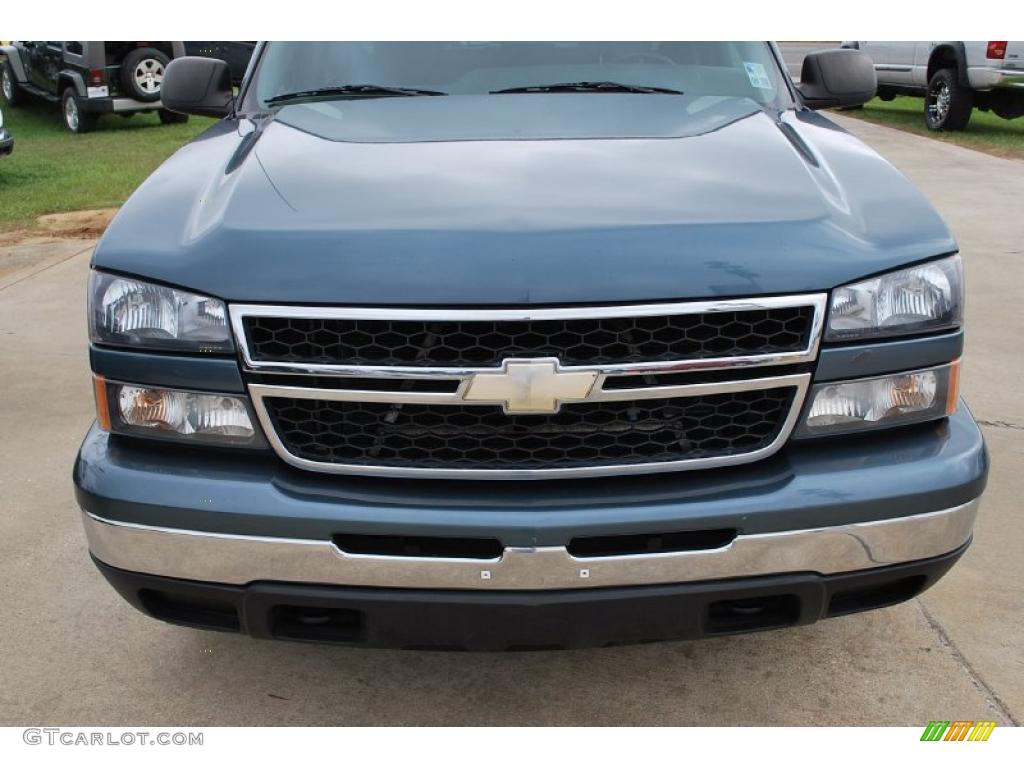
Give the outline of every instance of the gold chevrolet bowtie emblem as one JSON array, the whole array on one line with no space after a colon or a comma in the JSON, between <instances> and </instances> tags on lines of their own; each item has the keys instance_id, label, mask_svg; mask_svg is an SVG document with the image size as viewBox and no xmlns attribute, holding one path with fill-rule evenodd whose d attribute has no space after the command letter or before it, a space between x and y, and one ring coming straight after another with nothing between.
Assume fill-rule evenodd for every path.
<instances>
[{"instance_id":1,"label":"gold chevrolet bowtie emblem","mask_svg":"<svg viewBox=\"0 0 1024 768\"><path fill-rule=\"evenodd\" d=\"M491 373L478 373L474 375L463 397L468 401L490 402L502 405L507 414L536 414L557 412L563 402L585 400L590 393L598 374L593 371L560 371L558 359L552 358L537 359L506 359L500 372Z\"/></svg>"}]
</instances>

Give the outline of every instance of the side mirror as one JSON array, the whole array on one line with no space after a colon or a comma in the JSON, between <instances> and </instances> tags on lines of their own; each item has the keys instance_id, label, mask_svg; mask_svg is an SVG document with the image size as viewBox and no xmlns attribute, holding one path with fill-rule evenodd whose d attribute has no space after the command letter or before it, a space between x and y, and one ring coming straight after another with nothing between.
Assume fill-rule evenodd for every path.
<instances>
[{"instance_id":1,"label":"side mirror","mask_svg":"<svg viewBox=\"0 0 1024 768\"><path fill-rule=\"evenodd\" d=\"M859 106L874 97L877 89L877 79L873 62L866 53L855 49L830 49L810 53L804 59L798 89L806 106L812 109Z\"/></svg>"},{"instance_id":2,"label":"side mirror","mask_svg":"<svg viewBox=\"0 0 1024 768\"><path fill-rule=\"evenodd\" d=\"M225 61L203 57L184 56L172 59L166 68L161 88L161 100L164 108L180 113L206 116L223 117L231 112L233 104L233 93L229 67Z\"/></svg>"}]
</instances>

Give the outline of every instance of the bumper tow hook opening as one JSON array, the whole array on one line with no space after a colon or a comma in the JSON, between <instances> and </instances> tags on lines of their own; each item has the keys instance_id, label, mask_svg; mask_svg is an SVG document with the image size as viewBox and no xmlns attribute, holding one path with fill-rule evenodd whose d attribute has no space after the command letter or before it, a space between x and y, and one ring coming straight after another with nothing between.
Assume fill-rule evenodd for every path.
<instances>
[{"instance_id":1,"label":"bumper tow hook opening","mask_svg":"<svg viewBox=\"0 0 1024 768\"><path fill-rule=\"evenodd\" d=\"M735 632L744 632L783 627L798 623L800 615L801 601L797 595L783 594L740 599L716 601L708 605L707 620L707 630L709 634L723 634Z\"/></svg>"},{"instance_id":2,"label":"bumper tow hook opening","mask_svg":"<svg viewBox=\"0 0 1024 768\"><path fill-rule=\"evenodd\" d=\"M321 642L357 643L362 641L364 634L363 612L354 609L288 605L278 605L271 610L271 631L274 637L293 640L307 640Z\"/></svg>"}]
</instances>

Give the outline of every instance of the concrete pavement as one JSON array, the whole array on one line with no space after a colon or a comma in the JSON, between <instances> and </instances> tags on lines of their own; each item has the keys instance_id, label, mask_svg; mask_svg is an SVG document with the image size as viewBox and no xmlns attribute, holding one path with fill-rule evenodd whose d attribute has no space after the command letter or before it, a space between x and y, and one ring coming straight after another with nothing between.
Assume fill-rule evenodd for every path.
<instances>
[{"instance_id":1,"label":"concrete pavement","mask_svg":"<svg viewBox=\"0 0 1024 768\"><path fill-rule=\"evenodd\" d=\"M93 414L86 351L84 293L89 253L49 255L50 266L0 284L0 358L3 362L0 462L0 724L286 725L439 724L919 725L934 719L994 719L1005 725L1024 719L1024 654L1020 560L1024 542L1019 500L1024 497L1024 415L1021 295L1024 282L1024 165L843 117L840 121L881 151L917 182L944 213L960 239L968 270L968 341L963 388L989 440L994 466L972 549L946 579L923 597L900 606L805 627L742 637L573 652L470 654L375 651L271 642L177 628L145 618L117 598L88 560L71 488L70 463Z\"/></svg>"}]
</instances>

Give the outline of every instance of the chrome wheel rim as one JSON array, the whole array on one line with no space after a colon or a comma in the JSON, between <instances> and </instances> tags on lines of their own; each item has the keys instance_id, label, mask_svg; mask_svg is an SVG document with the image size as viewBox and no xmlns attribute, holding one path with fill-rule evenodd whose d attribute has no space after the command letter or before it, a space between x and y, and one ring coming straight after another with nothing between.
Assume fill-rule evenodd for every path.
<instances>
[{"instance_id":1,"label":"chrome wheel rim","mask_svg":"<svg viewBox=\"0 0 1024 768\"><path fill-rule=\"evenodd\" d=\"M928 106L928 111L931 118L934 123L939 123L943 122L949 110L951 95L950 88L947 83L943 83L931 89L929 93Z\"/></svg>"},{"instance_id":2,"label":"chrome wheel rim","mask_svg":"<svg viewBox=\"0 0 1024 768\"><path fill-rule=\"evenodd\" d=\"M137 63L134 72L134 80L137 87L143 92L149 95L154 95L159 93L161 86L164 73L164 66L160 61L151 58L141 60Z\"/></svg>"},{"instance_id":3,"label":"chrome wheel rim","mask_svg":"<svg viewBox=\"0 0 1024 768\"><path fill-rule=\"evenodd\" d=\"M2 83L2 91L5 98L9 103L11 101L13 94L13 85L11 81L9 72L5 67L0 75L0 83Z\"/></svg>"},{"instance_id":4,"label":"chrome wheel rim","mask_svg":"<svg viewBox=\"0 0 1024 768\"><path fill-rule=\"evenodd\" d=\"M78 132L79 122L79 115L77 105L73 97L65 100L64 109L65 120L68 127L74 132Z\"/></svg>"}]
</instances>

